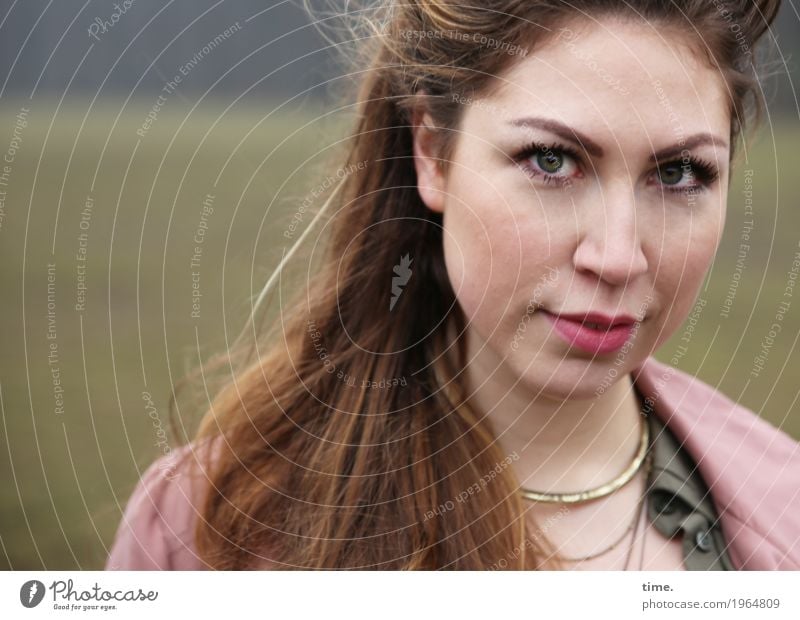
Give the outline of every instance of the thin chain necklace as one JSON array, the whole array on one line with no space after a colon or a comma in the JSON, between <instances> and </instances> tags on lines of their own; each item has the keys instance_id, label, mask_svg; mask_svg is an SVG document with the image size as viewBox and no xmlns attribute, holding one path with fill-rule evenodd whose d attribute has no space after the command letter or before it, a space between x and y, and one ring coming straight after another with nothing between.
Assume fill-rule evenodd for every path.
<instances>
[{"instance_id":1,"label":"thin chain necklace","mask_svg":"<svg viewBox=\"0 0 800 620\"><path fill-rule=\"evenodd\" d=\"M652 466L652 453L649 452L645 469L646 472L645 477L644 487L637 512L636 527L632 536L623 570L627 571L632 554L635 542L639 529L639 525L642 519L642 513L646 504L647 491L650 471ZM644 558L644 551L646 539L646 527L642 541L642 546L640 556L639 570L642 570Z\"/></svg>"},{"instance_id":2,"label":"thin chain necklace","mask_svg":"<svg viewBox=\"0 0 800 620\"><path fill-rule=\"evenodd\" d=\"M633 520L623 534L609 546L597 552L585 556L573 557L567 557L559 556L560 559L570 562L578 562L587 561L603 555L609 552L618 546L633 529L633 531L623 570L628 570L628 567L641 520L641 517L647 495L647 483L652 463L652 454L648 452L644 467L645 475L644 488L638 501ZM640 562L643 563L643 554Z\"/></svg>"}]
</instances>

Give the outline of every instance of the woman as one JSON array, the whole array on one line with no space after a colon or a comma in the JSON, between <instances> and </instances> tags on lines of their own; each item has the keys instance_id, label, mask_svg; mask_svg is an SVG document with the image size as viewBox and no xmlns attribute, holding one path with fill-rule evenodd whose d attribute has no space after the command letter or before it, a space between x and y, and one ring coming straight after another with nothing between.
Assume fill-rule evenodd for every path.
<instances>
[{"instance_id":1,"label":"woman","mask_svg":"<svg viewBox=\"0 0 800 620\"><path fill-rule=\"evenodd\" d=\"M320 209L330 216L326 261L228 386L218 392L194 442L150 467L132 496L108 561L108 568L653 569L800 569L799 448L794 440L698 380L650 357L698 308L697 294L722 236L733 154L742 130L758 110L753 48L778 11L779 0L632 2L509 0L504 3L391 2L365 19L357 122L339 179Z\"/></svg>"}]
</instances>

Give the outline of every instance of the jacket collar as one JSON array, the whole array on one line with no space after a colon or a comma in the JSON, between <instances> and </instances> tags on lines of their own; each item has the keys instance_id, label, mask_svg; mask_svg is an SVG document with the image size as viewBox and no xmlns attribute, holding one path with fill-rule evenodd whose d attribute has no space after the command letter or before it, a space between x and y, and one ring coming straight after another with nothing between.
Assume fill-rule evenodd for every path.
<instances>
[{"instance_id":1,"label":"jacket collar","mask_svg":"<svg viewBox=\"0 0 800 620\"><path fill-rule=\"evenodd\" d=\"M698 472L711 493L728 547L729 556L737 569L760 570L800 570L800 444L758 416L692 375L649 357L632 371L632 381L643 399L644 413L656 415L671 431L682 447L697 465Z\"/></svg>"}]
</instances>

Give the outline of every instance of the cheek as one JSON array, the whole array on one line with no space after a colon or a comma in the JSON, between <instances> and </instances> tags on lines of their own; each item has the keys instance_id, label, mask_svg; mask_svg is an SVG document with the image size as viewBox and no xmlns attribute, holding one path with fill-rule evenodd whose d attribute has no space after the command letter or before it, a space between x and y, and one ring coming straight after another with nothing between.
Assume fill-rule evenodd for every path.
<instances>
[{"instance_id":1,"label":"cheek","mask_svg":"<svg viewBox=\"0 0 800 620\"><path fill-rule=\"evenodd\" d=\"M513 305L517 290L524 279L523 254L526 244L522 223L514 215L503 197L494 192L483 191L475 184L464 183L458 193L449 194L444 215L444 255L449 278L460 305L470 321L474 321L482 332L487 327L491 333Z\"/></svg>"},{"instance_id":2,"label":"cheek","mask_svg":"<svg viewBox=\"0 0 800 620\"><path fill-rule=\"evenodd\" d=\"M683 323L694 307L704 279L713 261L721 235L724 222L724 214L715 214L703 220L696 219L691 229L686 229L682 235L675 235L661 247L661 266L657 268L659 272L656 284L663 305L661 322L663 326L663 332L659 338L660 343L666 341Z\"/></svg>"}]
</instances>

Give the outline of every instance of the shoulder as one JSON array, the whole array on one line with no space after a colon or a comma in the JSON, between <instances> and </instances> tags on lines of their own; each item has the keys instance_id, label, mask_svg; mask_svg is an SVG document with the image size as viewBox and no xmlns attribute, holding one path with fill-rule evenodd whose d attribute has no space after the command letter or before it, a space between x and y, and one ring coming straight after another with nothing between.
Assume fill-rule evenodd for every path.
<instances>
[{"instance_id":1,"label":"shoulder","mask_svg":"<svg viewBox=\"0 0 800 620\"><path fill-rule=\"evenodd\" d=\"M766 466L771 464L781 466L800 463L800 444L786 433L748 408L732 399L724 393L695 376L658 361L650 357L642 367L637 384L650 398L650 403L660 418L672 428L680 431L687 441L691 441L693 432L708 431L703 440L708 446L721 447L735 451L739 457L747 459L756 458Z\"/></svg>"},{"instance_id":2,"label":"shoulder","mask_svg":"<svg viewBox=\"0 0 800 620\"><path fill-rule=\"evenodd\" d=\"M106 570L197 570L207 568L196 554L193 538L196 520L201 511L207 477L202 464L206 456L207 447L199 448L194 442L175 449L153 462L143 473L128 500L105 566Z\"/></svg>"},{"instance_id":3,"label":"shoulder","mask_svg":"<svg viewBox=\"0 0 800 620\"><path fill-rule=\"evenodd\" d=\"M741 544L733 546L740 565L755 568L800 568L800 443L749 409L693 375L649 358L633 375L642 396L650 399L649 406L669 428L696 464L700 474L709 488L729 539L738 537Z\"/></svg>"}]
</instances>

